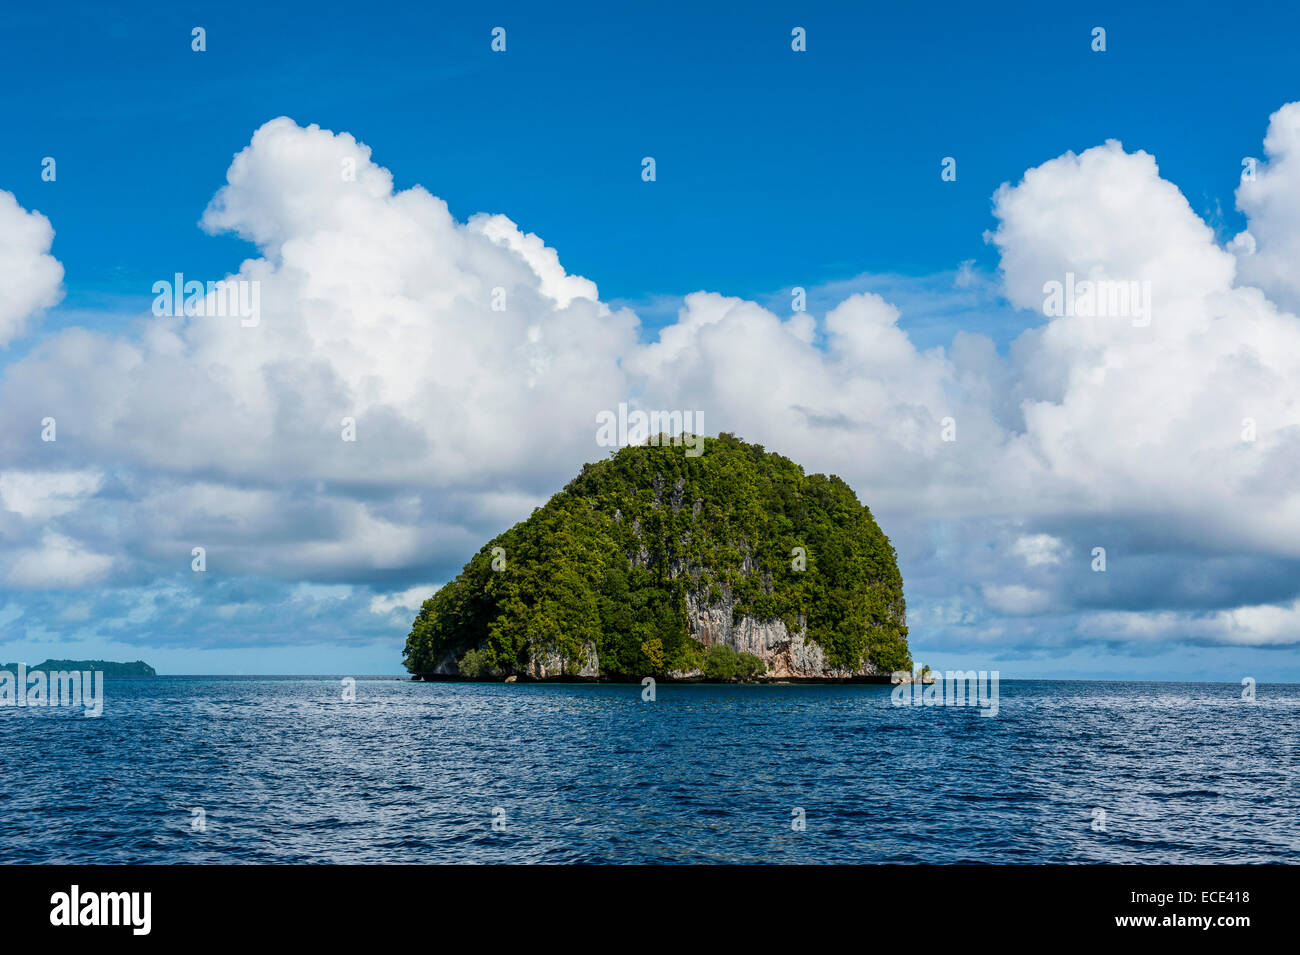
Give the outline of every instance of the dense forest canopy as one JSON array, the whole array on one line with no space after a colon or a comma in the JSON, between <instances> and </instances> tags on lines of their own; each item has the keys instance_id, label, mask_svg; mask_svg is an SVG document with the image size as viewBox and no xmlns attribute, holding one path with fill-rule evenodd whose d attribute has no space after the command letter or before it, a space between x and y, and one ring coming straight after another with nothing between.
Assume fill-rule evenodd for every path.
<instances>
[{"instance_id":1,"label":"dense forest canopy","mask_svg":"<svg viewBox=\"0 0 1300 955\"><path fill-rule=\"evenodd\" d=\"M694 457L670 442L621 449L606 460L584 466L580 474L528 518L485 544L456 577L426 600L413 625L404 654L407 669L416 674L459 672L467 677L523 674L539 655L563 661L565 672L578 673L594 648L601 677L621 680L699 671L710 679L753 676L753 658L705 646L691 634L686 595L710 606L729 605L734 619L782 620L792 633L804 626L831 666L852 671L867 663L885 672L910 668L901 578L892 545L847 484L835 476L807 475L791 460L725 433L705 441L704 453Z\"/></svg>"}]
</instances>

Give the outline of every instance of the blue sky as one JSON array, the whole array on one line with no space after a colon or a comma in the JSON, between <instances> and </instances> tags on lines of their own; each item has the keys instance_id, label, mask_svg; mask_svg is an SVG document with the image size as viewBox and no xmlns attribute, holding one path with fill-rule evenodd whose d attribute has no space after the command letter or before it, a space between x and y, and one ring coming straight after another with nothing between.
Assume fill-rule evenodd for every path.
<instances>
[{"instance_id":1,"label":"blue sky","mask_svg":"<svg viewBox=\"0 0 1300 955\"><path fill-rule=\"evenodd\" d=\"M51 221L63 299L0 351L0 371L15 389L27 378L13 368L80 328L129 343L142 333L156 280L176 274L220 278L268 251L230 229L203 230L198 222L255 130L279 115L357 137L402 190L423 185L462 223L478 212L501 213L558 251L565 272L597 282L601 302L636 311L642 344L676 321L685 295L704 289L788 314L791 286L809 288L809 312L820 319L849 294L872 291L899 308L898 324L918 351L952 347L959 333L984 335L1009 363L1016 338L1043 318L1000 285L993 193L1037 165L1114 140L1150 154L1222 246L1249 225L1236 200L1243 156L1258 156L1271 113L1300 98L1292 54L1300 13L1288 6L1104 4L1053 10L1038 4L743 4L717 10L666 2L626 12L606 4L496 4L464 11L411 3L390 11L354 4L275 4L232 11L224 4L115 5L57 4L0 14L0 81L6 90L0 188ZM1237 541L1206 542L1205 586L1169 581L1171 561L1199 558L1180 535L1139 506L1027 515L959 507L948 522L893 532L908 578L926 582L911 600L916 657L940 665L1001 659L1004 675L1234 679L1243 667L1300 680L1293 645L1263 649L1216 642L1097 640L1069 634L1080 611L1210 612L1291 600L1296 556ZM169 672L396 672L402 616L343 617L341 608L446 579L485 538L515 520L578 462L561 456L537 473L449 478L444 498L422 506L445 529L467 488L494 482L500 493L446 533L438 553L282 575L251 561L167 626L144 610L163 589L189 586L148 543L144 503L98 521L99 553L121 547L112 572L90 588L0 590L1 658L78 653L145 657ZM1082 527L1119 526L1148 564L1119 594L1085 595L1025 624L1024 582L961 576L937 541L968 540L1020 521L1086 552ZM69 459L67 466L105 468L93 496L111 510L149 482L211 482L243 492L264 491L275 479L196 460L170 465L124 457ZM1066 634L991 650L996 614L984 600L980 636L962 635L961 625L926 626L924 611L968 591L1017 609L1014 624ZM321 481L347 486L341 495L397 509L410 479L380 487L304 466L275 491L300 504ZM800 459L793 448L753 427L742 435ZM489 51L492 27L507 28L507 53ZM807 29L807 53L790 52L790 29ZM641 182L641 157L656 157L657 181ZM207 29L207 52L190 50L193 26ZM941 181L940 161L957 158L957 182ZM57 181L40 181L44 156L57 159ZM1094 26L1107 29L1105 53L1089 48ZM875 483L853 481L873 509ZM885 515L905 513L881 488ZM11 531L10 547L23 552L25 528ZM50 614L85 604L60 623Z\"/></svg>"},{"instance_id":2,"label":"blue sky","mask_svg":"<svg viewBox=\"0 0 1300 955\"><path fill-rule=\"evenodd\" d=\"M68 268L66 309L96 308L118 296L144 300L153 277L170 269L205 274L224 269L248 248L233 237L210 237L194 227L233 155L260 124L279 114L354 134L381 148L401 187L421 183L448 201L454 215L500 210L562 251L569 270L598 279L605 298L634 301L708 288L751 298L790 285L818 285L866 272L920 275L954 268L965 259L993 267L996 258L982 240L993 190L1038 162L1112 138L1155 154L1198 212L1222 215L1231 232L1241 226L1232 201L1240 159L1258 149L1261 119L1296 94L1289 54L1295 8L1254 6L1249 15L1219 4L1116 4L1053 11L1037 3L897 5L754 3L714 12L705 5L658 3L630 17L607 5L496 4L466 13L453 5L399 4L394 14L356 4L274 4L232 12L227 4L114 5L58 3L24 13L6 10L0 77L8 90L0 178L26 208L38 208L57 224L57 254ZM639 188L639 160L653 154L660 170L656 191ZM808 56L786 56L791 24L808 29ZM59 160L58 189L40 183L38 162L47 154ZM209 50L198 56L188 48L191 27L206 24ZM490 28L507 26L507 56L489 54ZM941 183L936 170L943 156L958 158L958 182ZM1105 55L1090 51L1090 29L1099 24L1108 30Z\"/></svg>"}]
</instances>

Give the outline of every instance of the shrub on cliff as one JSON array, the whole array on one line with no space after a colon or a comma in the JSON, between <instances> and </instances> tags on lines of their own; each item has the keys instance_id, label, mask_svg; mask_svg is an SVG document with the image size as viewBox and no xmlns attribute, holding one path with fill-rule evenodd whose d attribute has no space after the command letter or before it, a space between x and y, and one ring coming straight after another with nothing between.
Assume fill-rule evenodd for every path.
<instances>
[{"instance_id":1,"label":"shrub on cliff","mask_svg":"<svg viewBox=\"0 0 1300 955\"><path fill-rule=\"evenodd\" d=\"M477 679L488 674L489 668L484 652L475 649L469 649L458 662L457 668L459 675L468 679Z\"/></svg>"},{"instance_id":2,"label":"shrub on cliff","mask_svg":"<svg viewBox=\"0 0 1300 955\"><path fill-rule=\"evenodd\" d=\"M704 677L709 680L722 681L751 679L763 673L766 668L762 659L752 654L739 652L726 645L718 644L708 648L704 656L702 670Z\"/></svg>"}]
</instances>

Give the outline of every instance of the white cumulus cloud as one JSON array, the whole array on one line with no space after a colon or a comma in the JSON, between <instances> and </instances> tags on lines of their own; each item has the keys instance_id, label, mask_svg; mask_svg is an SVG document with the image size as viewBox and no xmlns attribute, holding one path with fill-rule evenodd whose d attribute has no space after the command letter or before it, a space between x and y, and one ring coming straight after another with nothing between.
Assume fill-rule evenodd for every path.
<instances>
[{"instance_id":1,"label":"white cumulus cloud","mask_svg":"<svg viewBox=\"0 0 1300 955\"><path fill-rule=\"evenodd\" d=\"M57 304L62 296L63 266L50 254L54 232L49 220L38 212L28 212L21 207L12 193L0 189L0 346L4 346L23 333L34 315Z\"/></svg>"}]
</instances>

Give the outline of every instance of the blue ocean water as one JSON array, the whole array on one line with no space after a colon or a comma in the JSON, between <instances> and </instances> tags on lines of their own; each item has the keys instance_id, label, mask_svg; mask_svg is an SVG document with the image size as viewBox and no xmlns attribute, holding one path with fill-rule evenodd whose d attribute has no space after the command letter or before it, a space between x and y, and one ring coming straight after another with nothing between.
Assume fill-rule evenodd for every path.
<instances>
[{"instance_id":1,"label":"blue ocean water","mask_svg":"<svg viewBox=\"0 0 1300 955\"><path fill-rule=\"evenodd\" d=\"M1240 685L1002 682L998 716L983 718L977 708L894 706L887 686L658 686L656 701L642 702L640 685L422 684L388 678L356 680L356 702L345 702L339 678L165 678L107 682L103 717L90 719L71 709L0 709L0 862L119 863L727 862L1080 863L1300 862L1300 685L1259 685L1255 702L1242 701ZM793 827L800 808L807 828Z\"/></svg>"}]
</instances>

